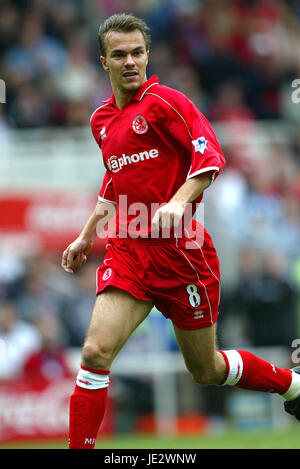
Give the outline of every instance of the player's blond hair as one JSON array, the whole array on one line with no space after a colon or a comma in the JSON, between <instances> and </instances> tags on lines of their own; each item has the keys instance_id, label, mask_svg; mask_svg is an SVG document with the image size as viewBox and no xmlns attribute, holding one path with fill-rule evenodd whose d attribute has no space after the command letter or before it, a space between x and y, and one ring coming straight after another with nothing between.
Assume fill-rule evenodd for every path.
<instances>
[{"instance_id":1,"label":"player's blond hair","mask_svg":"<svg viewBox=\"0 0 300 469\"><path fill-rule=\"evenodd\" d=\"M106 47L105 38L107 33L112 31L123 32L131 32L137 30L141 32L144 38L147 52L150 48L151 38L148 32L149 28L145 22L141 19L130 14L121 13L119 14L115 14L106 19L100 26L98 36L98 40L100 52L100 55L106 57Z\"/></svg>"}]
</instances>

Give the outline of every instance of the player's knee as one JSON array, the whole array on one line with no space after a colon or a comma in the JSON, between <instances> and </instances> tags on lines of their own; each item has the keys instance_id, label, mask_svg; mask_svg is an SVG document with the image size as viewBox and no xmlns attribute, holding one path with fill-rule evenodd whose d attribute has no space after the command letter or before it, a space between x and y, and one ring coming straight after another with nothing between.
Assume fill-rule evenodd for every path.
<instances>
[{"instance_id":1,"label":"player's knee","mask_svg":"<svg viewBox=\"0 0 300 469\"><path fill-rule=\"evenodd\" d=\"M103 369L107 369L110 367L112 360L112 353L107 349L101 346L90 343L86 343L83 347L82 354L82 362L84 366L88 368Z\"/></svg>"},{"instance_id":2,"label":"player's knee","mask_svg":"<svg viewBox=\"0 0 300 469\"><path fill-rule=\"evenodd\" d=\"M190 370L193 378L196 383L199 384L206 386L213 385L217 385L221 384L221 378L219 374L216 369L209 369L205 370L199 369L193 369L195 370Z\"/></svg>"}]
</instances>

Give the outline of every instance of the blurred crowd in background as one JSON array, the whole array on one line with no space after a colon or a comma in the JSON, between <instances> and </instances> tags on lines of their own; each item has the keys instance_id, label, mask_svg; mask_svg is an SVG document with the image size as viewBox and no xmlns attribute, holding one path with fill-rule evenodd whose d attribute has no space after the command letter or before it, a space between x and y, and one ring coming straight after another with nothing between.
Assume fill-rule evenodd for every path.
<instances>
[{"instance_id":1,"label":"blurred crowd in background","mask_svg":"<svg viewBox=\"0 0 300 469\"><path fill-rule=\"evenodd\" d=\"M29 127L86 125L91 112L111 93L105 73L101 70L97 40L98 25L112 13L123 11L141 16L151 28L152 40L151 59L147 74L158 73L161 82L182 89L212 121L271 119L285 118L286 110L282 102L282 92L300 72L299 31L300 11L299 1L261 0L187 0L183 2L179 0L91 0L87 2L80 0L1 0L0 39L0 75L8 84L4 120L10 126L21 128Z\"/></svg>"},{"instance_id":2,"label":"blurred crowd in background","mask_svg":"<svg viewBox=\"0 0 300 469\"><path fill-rule=\"evenodd\" d=\"M220 311L219 343L232 347L246 345L291 345L292 340L299 337L300 239L300 105L292 101L292 81L300 76L300 0L88 0L0 0L0 77L6 81L6 104L0 107L0 129L69 128L88 125L91 114L111 93L108 77L100 67L97 35L99 24L114 12L130 12L143 18L151 28L152 42L148 75L157 74L161 83L178 89L185 93L214 125L231 126L220 143L228 163L223 174L207 192L205 210L206 224L214 239L220 256L224 288ZM42 373L45 378L69 372L60 351L65 347L82 345L94 302L95 284L95 271L102 259L91 257L87 265L74 276L67 276L60 267L60 256L38 256L24 260L7 254L0 257L0 336L6 343L10 369L21 370L25 373ZM278 124L278 132L262 147L253 129L260 122ZM229 132L242 136L238 146ZM166 347L175 348L170 334ZM231 256L231 262L226 262L226 255ZM230 271L234 262L235 275Z\"/></svg>"}]
</instances>

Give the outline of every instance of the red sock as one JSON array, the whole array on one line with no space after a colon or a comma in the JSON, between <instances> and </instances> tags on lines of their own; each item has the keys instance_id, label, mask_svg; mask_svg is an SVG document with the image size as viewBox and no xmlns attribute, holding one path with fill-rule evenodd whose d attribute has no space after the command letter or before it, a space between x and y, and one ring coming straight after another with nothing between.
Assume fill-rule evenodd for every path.
<instances>
[{"instance_id":1,"label":"red sock","mask_svg":"<svg viewBox=\"0 0 300 469\"><path fill-rule=\"evenodd\" d=\"M283 394L287 391L290 386L292 379L292 372L288 369L282 369L264 360L257 357L250 352L241 350L231 350L227 351L220 351L224 357L226 362L227 368L226 378L223 384L226 385L235 385L240 388L265 392Z\"/></svg>"},{"instance_id":2,"label":"red sock","mask_svg":"<svg viewBox=\"0 0 300 469\"><path fill-rule=\"evenodd\" d=\"M106 370L93 370L81 367L77 377L77 383L70 399L69 442L69 449L93 449L95 445L97 434L105 412L107 397L107 389L109 381L108 376L110 371Z\"/></svg>"}]
</instances>

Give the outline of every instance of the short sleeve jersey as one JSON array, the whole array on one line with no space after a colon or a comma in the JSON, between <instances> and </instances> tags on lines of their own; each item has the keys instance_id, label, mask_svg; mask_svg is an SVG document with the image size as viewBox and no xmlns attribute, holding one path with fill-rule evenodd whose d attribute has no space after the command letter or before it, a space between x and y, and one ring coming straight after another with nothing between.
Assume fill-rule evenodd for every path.
<instances>
[{"instance_id":1,"label":"short sleeve jersey","mask_svg":"<svg viewBox=\"0 0 300 469\"><path fill-rule=\"evenodd\" d=\"M132 99L121 110L115 105L114 94L91 115L91 126L94 137L101 150L106 172L99 194L99 200L117 204L117 225L119 230L129 231L133 220L140 215L139 207L144 207L147 212L147 217L143 219L144 226L138 228L143 237L151 233L151 219L159 204L167 203L186 180L205 172L213 172L213 178L218 176L225 164L225 159L212 128L206 118L186 96L178 91L159 84L158 77L153 76L141 86ZM193 202L194 208L202 200L202 195Z\"/></svg>"}]
</instances>

